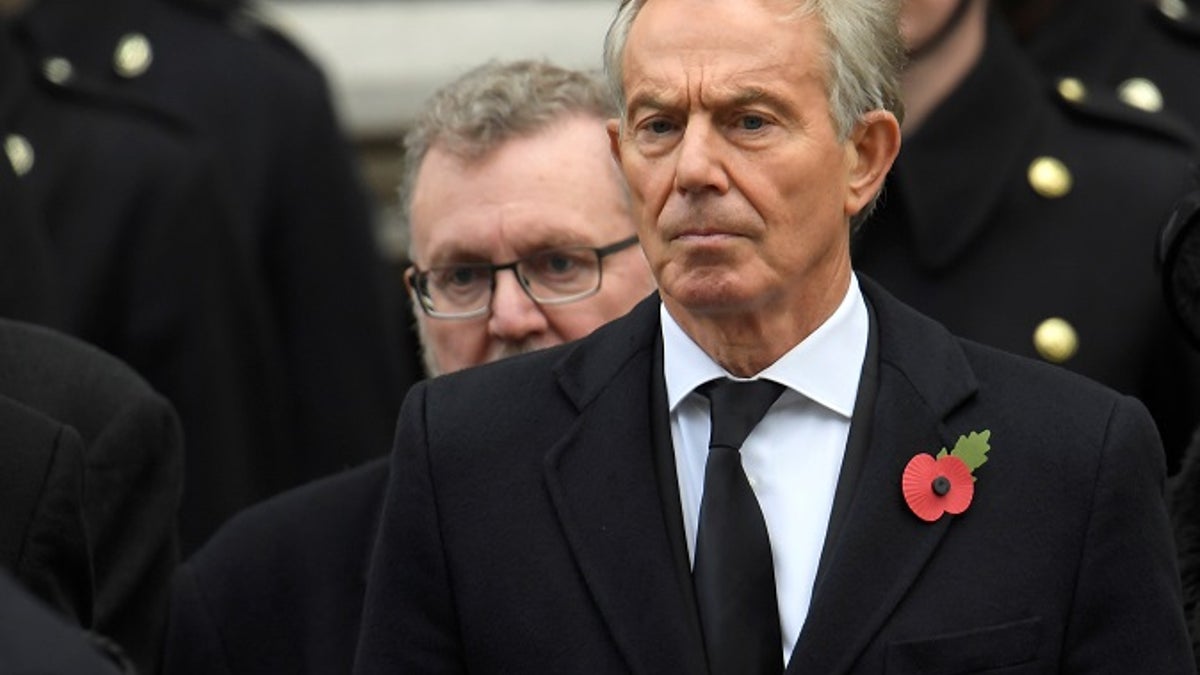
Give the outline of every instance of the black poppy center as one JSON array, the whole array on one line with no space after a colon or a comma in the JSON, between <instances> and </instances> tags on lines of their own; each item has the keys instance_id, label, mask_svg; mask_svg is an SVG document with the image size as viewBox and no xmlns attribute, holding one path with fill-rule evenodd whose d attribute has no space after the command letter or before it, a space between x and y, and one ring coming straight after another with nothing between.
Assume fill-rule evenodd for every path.
<instances>
[{"instance_id":1,"label":"black poppy center","mask_svg":"<svg viewBox=\"0 0 1200 675\"><path fill-rule=\"evenodd\" d=\"M946 476L939 476L932 481L932 491L938 496L945 496L951 490L951 482Z\"/></svg>"}]
</instances>

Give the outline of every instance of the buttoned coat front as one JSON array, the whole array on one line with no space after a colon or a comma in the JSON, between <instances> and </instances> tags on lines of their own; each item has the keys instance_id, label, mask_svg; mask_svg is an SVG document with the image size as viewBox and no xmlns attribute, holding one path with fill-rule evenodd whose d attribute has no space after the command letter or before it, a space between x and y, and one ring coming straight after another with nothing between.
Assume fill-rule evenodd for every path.
<instances>
[{"instance_id":1,"label":"buttoned coat front","mask_svg":"<svg viewBox=\"0 0 1200 675\"><path fill-rule=\"evenodd\" d=\"M878 343L871 355L878 381L859 388L874 393L873 413L850 429L866 443L859 471L843 470L835 503L845 499L844 516L826 545L809 613L786 672L790 674L1006 672L1194 672L1179 605L1179 586L1162 499L1163 457L1152 423L1141 404L1069 373L958 339L862 278ZM415 387L402 409L379 536L372 563L355 673L704 673L706 669L679 529L676 478L655 468L667 415L657 360L659 302L653 298L577 343L430 380ZM959 434L990 430L990 459L978 469L974 500L965 513L926 523L909 511L899 485L911 457L953 446ZM803 452L803 439L779 452Z\"/></svg>"}]
</instances>

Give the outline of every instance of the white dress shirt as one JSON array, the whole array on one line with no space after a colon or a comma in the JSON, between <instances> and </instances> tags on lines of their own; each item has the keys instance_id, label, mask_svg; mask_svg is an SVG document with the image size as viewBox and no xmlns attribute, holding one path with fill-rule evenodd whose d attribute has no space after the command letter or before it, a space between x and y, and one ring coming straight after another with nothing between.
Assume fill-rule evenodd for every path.
<instances>
[{"instance_id":1,"label":"white dress shirt","mask_svg":"<svg viewBox=\"0 0 1200 675\"><path fill-rule=\"evenodd\" d=\"M752 379L766 379L785 385L786 389L741 448L742 465L762 510L771 541L785 662L789 657L806 618L846 445L868 338L868 313L856 278L852 274L847 293L833 315L798 345ZM731 376L687 336L663 306L661 311L664 352L664 370L681 503L689 556L693 561L710 431L709 401L694 390L713 378L747 379Z\"/></svg>"}]
</instances>

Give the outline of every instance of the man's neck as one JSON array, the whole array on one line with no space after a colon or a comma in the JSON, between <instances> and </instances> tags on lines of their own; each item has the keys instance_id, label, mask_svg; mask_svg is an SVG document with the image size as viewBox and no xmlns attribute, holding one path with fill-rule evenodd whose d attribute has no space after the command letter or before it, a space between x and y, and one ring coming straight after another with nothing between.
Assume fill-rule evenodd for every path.
<instances>
[{"instance_id":1,"label":"man's neck","mask_svg":"<svg viewBox=\"0 0 1200 675\"><path fill-rule=\"evenodd\" d=\"M976 0L971 5L955 30L935 49L908 64L902 75L902 94L905 104L906 116L901 129L904 134L909 135L917 131L926 118L959 86L979 60L986 42L987 3Z\"/></svg>"},{"instance_id":2,"label":"man's neck","mask_svg":"<svg viewBox=\"0 0 1200 675\"><path fill-rule=\"evenodd\" d=\"M851 267L838 268L829 284L812 284L816 289L797 306L780 307L765 303L723 311L697 311L683 307L664 294L662 299L667 310L687 335L729 373L739 377L751 377L764 370L797 345L828 320L842 303L849 288Z\"/></svg>"}]
</instances>

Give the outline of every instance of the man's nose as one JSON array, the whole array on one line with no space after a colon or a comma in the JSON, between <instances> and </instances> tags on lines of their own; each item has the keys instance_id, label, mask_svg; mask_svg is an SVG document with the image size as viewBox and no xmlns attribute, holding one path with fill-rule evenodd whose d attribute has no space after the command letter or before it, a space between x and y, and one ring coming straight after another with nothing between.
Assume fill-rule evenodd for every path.
<instances>
[{"instance_id":1,"label":"man's nose","mask_svg":"<svg viewBox=\"0 0 1200 675\"><path fill-rule=\"evenodd\" d=\"M677 151L677 161L675 173L675 185L677 190L684 193L714 192L722 194L729 190L729 179L722 160L722 140L718 131L714 129L710 122L703 120L691 120L683 133Z\"/></svg>"},{"instance_id":2,"label":"man's nose","mask_svg":"<svg viewBox=\"0 0 1200 675\"><path fill-rule=\"evenodd\" d=\"M489 333L495 338L510 341L519 341L548 330L548 322L540 307L526 292L518 280L513 269L497 271L491 303L491 310L488 326Z\"/></svg>"}]
</instances>

